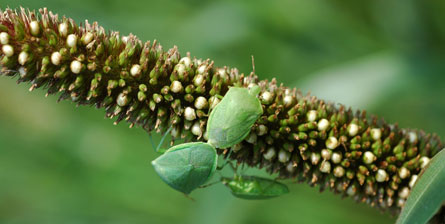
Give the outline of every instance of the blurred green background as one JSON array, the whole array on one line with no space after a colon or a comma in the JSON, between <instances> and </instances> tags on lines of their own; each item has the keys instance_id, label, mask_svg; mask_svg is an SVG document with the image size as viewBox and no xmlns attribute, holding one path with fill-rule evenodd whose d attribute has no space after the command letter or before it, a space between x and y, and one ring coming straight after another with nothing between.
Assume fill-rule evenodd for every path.
<instances>
[{"instance_id":1,"label":"blurred green background","mask_svg":"<svg viewBox=\"0 0 445 224\"><path fill-rule=\"evenodd\" d=\"M165 49L177 45L184 56L188 50L196 57L213 59L218 66L229 65L248 73L251 68L250 54L255 56L256 71L262 79L275 77L288 86L300 88L322 98L369 111L403 127L419 128L445 136L445 25L445 5L442 0L366 1L347 0L277 1L237 1L159 0L155 1L133 0L120 1L116 0L0 0L1 8L22 6L34 9L46 7L53 11L73 18L79 22L84 20L97 21L107 29L118 30L125 35L131 32L144 40L158 39ZM190 224L213 223L230 224L253 223L393 223L395 219L372 208L327 192L320 194L316 188L290 182L291 194L269 201L244 201L235 198L221 185L195 191L191 196L197 201L191 201L168 187L158 178L149 163L155 156L146 133L139 128L129 129L127 124L113 126L111 121L104 118L104 111L86 107L77 108L70 102L55 103L57 97L44 98L44 91L28 92L29 84L16 85L14 80L0 76L0 223L186 223Z\"/></svg>"}]
</instances>

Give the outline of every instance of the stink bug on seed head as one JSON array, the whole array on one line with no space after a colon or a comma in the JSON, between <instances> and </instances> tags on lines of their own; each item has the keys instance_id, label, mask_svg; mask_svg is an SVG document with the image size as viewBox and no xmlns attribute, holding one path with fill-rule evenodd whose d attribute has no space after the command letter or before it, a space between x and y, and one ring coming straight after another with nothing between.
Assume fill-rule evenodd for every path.
<instances>
[{"instance_id":1,"label":"stink bug on seed head","mask_svg":"<svg viewBox=\"0 0 445 224\"><path fill-rule=\"evenodd\" d=\"M288 187L284 184L273 180L260 177L252 176L241 176L235 175L235 178L227 178L225 177L221 178L221 182L230 189L232 194L236 197L244 199L253 200L269 199L280 196L289 192Z\"/></svg>"},{"instance_id":2,"label":"stink bug on seed head","mask_svg":"<svg viewBox=\"0 0 445 224\"><path fill-rule=\"evenodd\" d=\"M207 133L209 137L208 143L199 142L180 144L169 149L162 155L152 162L155 170L164 182L173 188L188 195L192 191L208 181L217 168L217 154L214 147L223 148L230 147L242 141L249 133L251 128L255 122L263 112L260 101L256 97L260 90L259 86L255 86L250 89L235 87L230 88L220 103L214 108L210 114L207 127ZM165 138L165 134L159 146L156 149L157 153ZM172 129L170 128L166 134Z\"/></svg>"},{"instance_id":3,"label":"stink bug on seed head","mask_svg":"<svg viewBox=\"0 0 445 224\"><path fill-rule=\"evenodd\" d=\"M263 112L261 104L257 96L260 90L259 86L255 86L250 89L237 87L231 87L217 106L211 111L207 125L207 129L208 143L217 148L227 148L239 143L248 135L253 125Z\"/></svg>"},{"instance_id":4,"label":"stink bug on seed head","mask_svg":"<svg viewBox=\"0 0 445 224\"><path fill-rule=\"evenodd\" d=\"M199 187L209 180L217 168L217 154L215 148L207 143L199 142L193 142L191 143L186 143L175 146L167 150L164 154L160 156L152 162L153 167L162 180L168 184L171 187L187 195L189 194L195 189Z\"/></svg>"}]
</instances>

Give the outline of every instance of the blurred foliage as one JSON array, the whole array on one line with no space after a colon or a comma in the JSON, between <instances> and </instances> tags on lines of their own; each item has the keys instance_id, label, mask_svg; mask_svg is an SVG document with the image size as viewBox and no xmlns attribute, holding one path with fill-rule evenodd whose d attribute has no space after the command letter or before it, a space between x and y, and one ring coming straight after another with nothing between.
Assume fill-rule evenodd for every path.
<instances>
[{"instance_id":1,"label":"blurred foliage","mask_svg":"<svg viewBox=\"0 0 445 224\"><path fill-rule=\"evenodd\" d=\"M419 179L414 186L407 200L405 205L398 218L396 224L421 223L427 223L429 220L432 223L444 223L444 218L442 206L444 204L445 194L443 190L445 187L445 150L442 150L434 156L428 164L426 169L421 173Z\"/></svg>"},{"instance_id":2,"label":"blurred foliage","mask_svg":"<svg viewBox=\"0 0 445 224\"><path fill-rule=\"evenodd\" d=\"M250 54L255 56L256 71L261 78L276 78L287 85L300 88L322 98L369 111L403 127L419 128L445 136L445 74L445 25L445 5L441 0L371 1L340 0L324 1L263 1L259 0L237 1L159 0L155 1L133 0L40 0L0 0L1 8L22 6L34 9L46 7L55 12L79 20L97 21L107 29L119 30L123 34L133 33L143 40L158 39L166 49L176 44L184 55L188 50L196 57L213 59L219 67L225 65L236 67L247 73L251 70ZM343 200L328 191L320 195L317 189L289 181L291 194L269 201L245 201L234 198L220 185L196 191L192 195L196 202L191 201L168 187L158 178L149 163L155 156L146 133L123 124L113 128L111 120L102 119L103 111L82 107L77 108L70 102L55 103L56 97L45 99L43 91L28 92L26 85L16 85L14 80L0 77L0 223L249 223L392 223L396 219L363 204L357 204L348 198Z\"/></svg>"}]
</instances>

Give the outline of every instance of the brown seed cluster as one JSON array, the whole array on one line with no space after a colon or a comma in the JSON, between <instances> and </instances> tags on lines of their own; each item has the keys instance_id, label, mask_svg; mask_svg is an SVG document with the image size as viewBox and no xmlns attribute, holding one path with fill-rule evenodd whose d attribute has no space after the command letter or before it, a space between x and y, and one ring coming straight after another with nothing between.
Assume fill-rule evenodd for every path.
<instances>
[{"instance_id":1,"label":"brown seed cluster","mask_svg":"<svg viewBox=\"0 0 445 224\"><path fill-rule=\"evenodd\" d=\"M344 195L380 208L398 212L403 205L420 172L443 146L437 136L414 130L402 129L362 112L335 105L278 84L276 80L260 82L255 74L244 75L234 68L215 67L213 61L191 58L189 54L182 58L176 47L164 51L157 41L143 43L133 35L121 36L116 32L107 32L95 23L79 25L69 18L60 18L43 8L37 13L24 10L18 12L7 9L0 12L0 43L1 53L0 70L3 75L18 77L18 82L31 82L31 90L42 87L47 89L49 94L60 93L60 100L69 99L81 105L94 105L98 108L105 108L107 117L116 118L116 123L126 119L132 128L135 124L150 132L154 130L164 133L167 128L172 127L171 135L176 139L198 140L205 137L204 132L209 112L220 100L230 86L243 86L258 85L262 88L259 97L263 106L264 113L253 127L248 137L241 143L219 152L230 158L253 167L264 167L271 173L278 173L281 178L291 178Z\"/></svg>"}]
</instances>

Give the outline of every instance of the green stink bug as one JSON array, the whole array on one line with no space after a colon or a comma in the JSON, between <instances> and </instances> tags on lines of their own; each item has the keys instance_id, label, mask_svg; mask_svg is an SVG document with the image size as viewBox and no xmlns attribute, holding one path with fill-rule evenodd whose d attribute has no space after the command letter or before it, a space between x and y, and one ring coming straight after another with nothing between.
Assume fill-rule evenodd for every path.
<instances>
[{"instance_id":1,"label":"green stink bug","mask_svg":"<svg viewBox=\"0 0 445 224\"><path fill-rule=\"evenodd\" d=\"M221 182L229 188L234 196L239 198L253 200L269 199L275 197L280 196L289 192L288 187L284 184L280 183L276 181L260 177L252 176L241 176L235 175L235 178L230 178L222 177Z\"/></svg>"},{"instance_id":2,"label":"green stink bug","mask_svg":"<svg viewBox=\"0 0 445 224\"><path fill-rule=\"evenodd\" d=\"M175 189L188 195L190 192L204 184L212 176L216 169L217 165L217 154L215 148L207 143L199 142L194 142L190 143L186 143L175 146L167 150L164 154L160 156L152 162L153 167L162 180Z\"/></svg>"},{"instance_id":3,"label":"green stink bug","mask_svg":"<svg viewBox=\"0 0 445 224\"><path fill-rule=\"evenodd\" d=\"M249 134L251 128L255 122L261 115L263 112L261 104L256 95L260 92L260 87L256 86L250 89L237 87L231 87L225 95L220 103L211 111L207 125L207 129L208 143L218 148L227 148L239 143Z\"/></svg>"}]
</instances>

